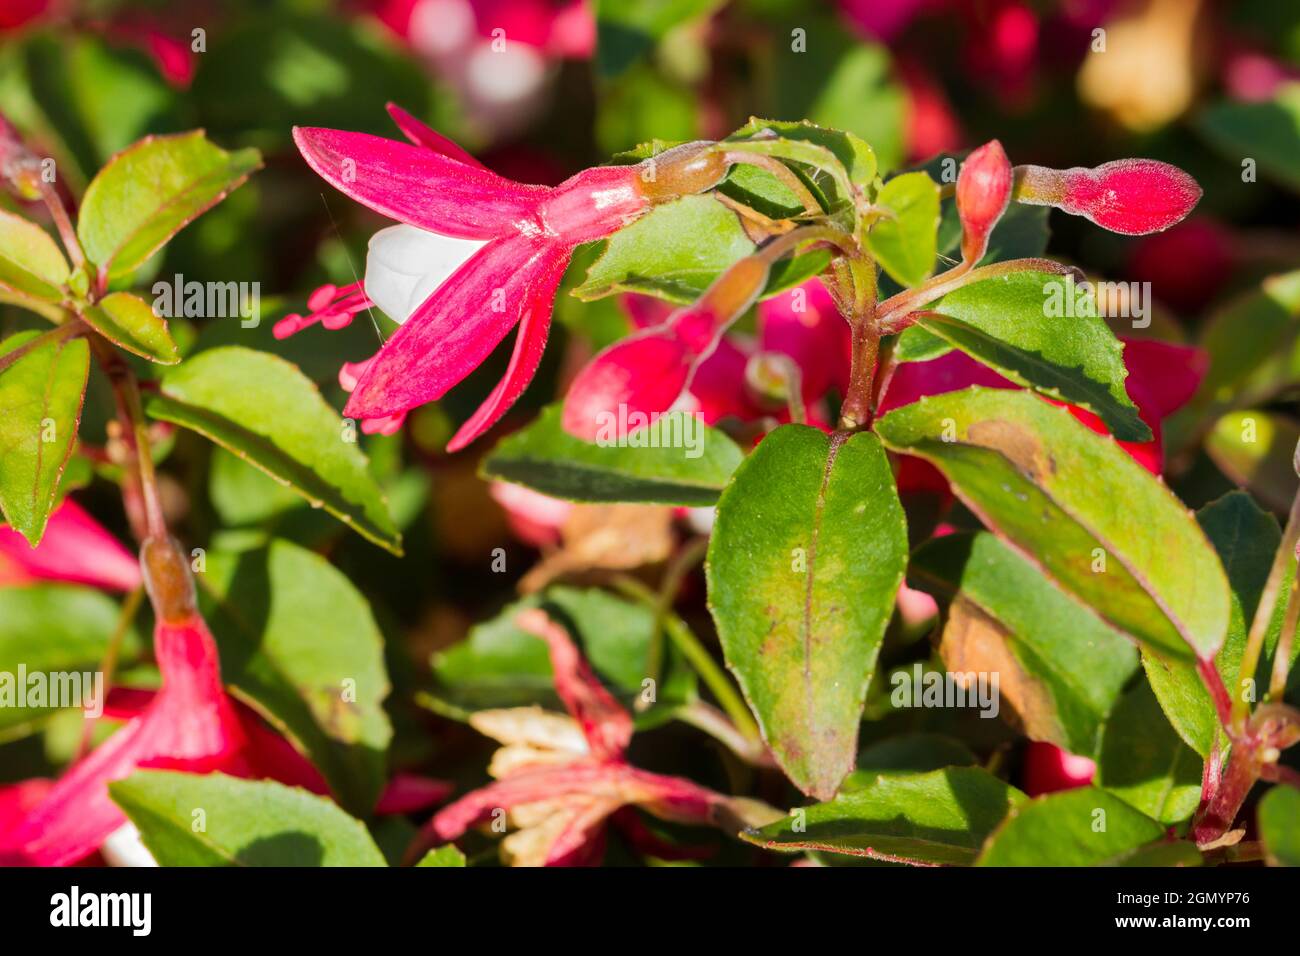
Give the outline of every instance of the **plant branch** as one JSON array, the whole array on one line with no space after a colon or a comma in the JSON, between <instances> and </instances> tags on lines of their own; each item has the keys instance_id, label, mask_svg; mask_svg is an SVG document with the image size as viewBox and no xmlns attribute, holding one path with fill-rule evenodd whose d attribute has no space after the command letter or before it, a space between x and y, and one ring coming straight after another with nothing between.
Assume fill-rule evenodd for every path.
<instances>
[{"instance_id":1,"label":"plant branch","mask_svg":"<svg viewBox=\"0 0 1300 956\"><path fill-rule=\"evenodd\" d=\"M74 270L82 268L86 259L74 226L62 199L53 185L43 179L39 180L41 197L49 211L71 260Z\"/></svg>"}]
</instances>

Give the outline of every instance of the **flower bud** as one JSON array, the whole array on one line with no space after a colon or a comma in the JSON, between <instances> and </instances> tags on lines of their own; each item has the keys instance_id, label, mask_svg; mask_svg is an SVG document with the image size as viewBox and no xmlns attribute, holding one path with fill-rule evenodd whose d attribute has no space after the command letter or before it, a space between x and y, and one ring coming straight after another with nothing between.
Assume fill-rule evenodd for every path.
<instances>
[{"instance_id":1,"label":"flower bud","mask_svg":"<svg viewBox=\"0 0 1300 956\"><path fill-rule=\"evenodd\" d=\"M562 422L565 432L587 441L597 441L607 437L620 437L637 423L648 424L648 417L669 410L686 387L694 355L684 342L664 325L631 336L604 349L582 369L571 385L565 400Z\"/></svg>"},{"instance_id":2,"label":"flower bud","mask_svg":"<svg viewBox=\"0 0 1300 956\"><path fill-rule=\"evenodd\" d=\"M956 204L962 227L962 260L974 264L984 257L991 231L1004 213L1010 200L1012 184L1012 170L1001 144L995 139L972 152L963 163L956 183Z\"/></svg>"},{"instance_id":3,"label":"flower bud","mask_svg":"<svg viewBox=\"0 0 1300 956\"><path fill-rule=\"evenodd\" d=\"M1142 235L1161 231L1181 221L1199 202L1203 190L1189 174L1170 164L1148 159L1127 159L1107 163L1093 169L1079 167L1063 170L1034 166L1020 167L1016 189L1016 200L1030 204L1054 206L1074 215L1082 215L1103 228L1125 235Z\"/></svg>"},{"instance_id":4,"label":"flower bud","mask_svg":"<svg viewBox=\"0 0 1300 956\"><path fill-rule=\"evenodd\" d=\"M730 165L712 142L698 141L683 144L665 151L638 164L642 194L652 202L662 202L685 195L703 192L717 185L727 174Z\"/></svg>"},{"instance_id":5,"label":"flower bud","mask_svg":"<svg viewBox=\"0 0 1300 956\"><path fill-rule=\"evenodd\" d=\"M150 537L143 542L140 554L146 589L159 620L173 623L187 620L195 611L196 605L194 584L188 563L178 543L170 537Z\"/></svg>"}]
</instances>

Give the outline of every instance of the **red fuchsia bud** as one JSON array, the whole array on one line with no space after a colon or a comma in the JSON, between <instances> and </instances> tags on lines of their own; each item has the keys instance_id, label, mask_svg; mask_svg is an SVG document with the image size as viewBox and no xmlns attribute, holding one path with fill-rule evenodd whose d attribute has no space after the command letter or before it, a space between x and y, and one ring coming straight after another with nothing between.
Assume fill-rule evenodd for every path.
<instances>
[{"instance_id":1,"label":"red fuchsia bud","mask_svg":"<svg viewBox=\"0 0 1300 956\"><path fill-rule=\"evenodd\" d=\"M1022 788L1030 797L1085 786L1091 783L1096 770L1095 762L1086 757L1072 754L1049 743L1031 740L1026 748L1021 783Z\"/></svg>"},{"instance_id":2,"label":"red fuchsia bud","mask_svg":"<svg viewBox=\"0 0 1300 956\"><path fill-rule=\"evenodd\" d=\"M962 246L963 261L972 264L981 260L986 252L991 231L1004 213L1010 200L1013 178L1010 164L999 141L993 140L972 152L963 163L956 183L956 203L963 231Z\"/></svg>"},{"instance_id":3,"label":"red fuchsia bud","mask_svg":"<svg viewBox=\"0 0 1300 956\"><path fill-rule=\"evenodd\" d=\"M588 441L602 440L615 422L619 430L648 423L650 417L670 410L685 389L696 366L712 353L724 329L751 305L766 285L770 267L762 257L752 256L738 261L715 281L694 305L675 311L663 324L641 332L603 349L576 377L566 397L562 424L568 433Z\"/></svg>"},{"instance_id":4,"label":"red fuchsia bud","mask_svg":"<svg viewBox=\"0 0 1300 956\"><path fill-rule=\"evenodd\" d=\"M1052 205L1074 215L1082 215L1103 228L1125 235L1142 235L1161 231L1181 221L1199 202L1203 190L1189 174L1170 164L1148 159L1126 159L1107 163L1093 169L1077 167L1061 171L1032 165L1018 168L1015 196L1018 201L1038 205Z\"/></svg>"}]
</instances>

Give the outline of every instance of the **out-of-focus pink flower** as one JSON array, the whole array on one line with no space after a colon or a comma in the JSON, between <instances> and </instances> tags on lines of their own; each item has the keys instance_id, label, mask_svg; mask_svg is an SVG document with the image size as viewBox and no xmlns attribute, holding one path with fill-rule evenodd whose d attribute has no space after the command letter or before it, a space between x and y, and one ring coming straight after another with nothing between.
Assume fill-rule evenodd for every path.
<instances>
[{"instance_id":1,"label":"out-of-focus pink flower","mask_svg":"<svg viewBox=\"0 0 1300 956\"><path fill-rule=\"evenodd\" d=\"M52 0L6 0L0 7L0 31L16 29L34 21L43 15L50 8Z\"/></svg>"},{"instance_id":2,"label":"out-of-focus pink flower","mask_svg":"<svg viewBox=\"0 0 1300 956\"><path fill-rule=\"evenodd\" d=\"M535 547L541 548L559 544L560 530L571 513L574 506L572 502L550 497L521 485L505 482L492 482L489 491L490 495L505 510L511 531L521 540Z\"/></svg>"},{"instance_id":3,"label":"out-of-focus pink flower","mask_svg":"<svg viewBox=\"0 0 1300 956\"><path fill-rule=\"evenodd\" d=\"M113 20L102 30L112 39L140 48L153 59L162 77L171 85L180 89L188 88L193 79L196 69L196 59L188 37L184 39L177 37L151 18L137 13Z\"/></svg>"},{"instance_id":4,"label":"out-of-focus pink flower","mask_svg":"<svg viewBox=\"0 0 1300 956\"><path fill-rule=\"evenodd\" d=\"M469 794L438 812L421 832L414 849L451 841L500 810L508 813L517 830L503 841L502 854L514 865L570 866L596 864L603 853L607 821L626 826L628 815L618 811L635 806L661 819L691 824L720 825L733 818L735 801L684 779L651 773L629 765L623 756L632 735L632 719L597 680L562 627L534 608L519 615L517 625L548 642L556 690L569 714L569 719L534 708L479 712L470 721L476 728L503 743L489 769L497 781ZM647 835L633 823L631 843ZM656 855L667 855L668 848L655 848Z\"/></svg>"},{"instance_id":5,"label":"out-of-focus pink flower","mask_svg":"<svg viewBox=\"0 0 1300 956\"><path fill-rule=\"evenodd\" d=\"M1222 79L1225 89L1233 98L1246 102L1262 102L1271 99L1283 85L1300 81L1300 69L1260 51L1245 49L1238 49L1229 52L1225 57L1222 69Z\"/></svg>"},{"instance_id":6,"label":"out-of-focus pink flower","mask_svg":"<svg viewBox=\"0 0 1300 956\"><path fill-rule=\"evenodd\" d=\"M866 0L838 0L840 12L856 30L869 39L887 42L896 39L911 22L927 8L942 5L942 0Z\"/></svg>"},{"instance_id":7,"label":"out-of-focus pink flower","mask_svg":"<svg viewBox=\"0 0 1300 956\"><path fill-rule=\"evenodd\" d=\"M466 106L467 122L487 136L497 136L510 132L536 114L559 58L589 59L595 50L596 28L591 5L582 0L381 0L371 5L380 19L430 64L444 82L454 89Z\"/></svg>"},{"instance_id":8,"label":"out-of-focus pink flower","mask_svg":"<svg viewBox=\"0 0 1300 956\"><path fill-rule=\"evenodd\" d=\"M1225 285L1237 262L1236 246L1229 230L1210 217L1198 216L1186 220L1164 232L1145 237L1134 245L1128 264L1129 274L1134 281L1150 282L1154 296L1184 314L1193 313L1207 305Z\"/></svg>"},{"instance_id":9,"label":"out-of-focus pink flower","mask_svg":"<svg viewBox=\"0 0 1300 956\"><path fill-rule=\"evenodd\" d=\"M756 301L766 284L771 266L763 256L754 255L738 260L716 279L694 303L671 312L662 323L640 331L601 350L576 376L566 395L562 420L564 429L572 435L590 441L613 436L611 429L632 431L652 422L656 416L672 409L700 367L716 349L726 329Z\"/></svg>"},{"instance_id":10,"label":"out-of-focus pink flower","mask_svg":"<svg viewBox=\"0 0 1300 956\"><path fill-rule=\"evenodd\" d=\"M1107 230L1126 235L1142 235L1167 229L1184 219L1201 199L1202 191L1194 178L1176 166L1150 159L1126 159L1109 162L1092 169L1078 167L1062 170L1030 165L1018 167L1015 198L1023 203L1053 206L1073 215L1081 215Z\"/></svg>"},{"instance_id":11,"label":"out-of-focus pink flower","mask_svg":"<svg viewBox=\"0 0 1300 956\"><path fill-rule=\"evenodd\" d=\"M334 329L347 324L357 312L377 302L403 325L372 360L346 367L342 381L355 387L344 413L355 418L393 420L415 406L440 398L478 366L516 325L520 328L505 377L449 443L449 451L463 448L493 425L518 398L534 375L548 336L554 293L576 245L605 237L648 211L655 202L711 187L724 176L728 166L719 154L697 144L686 144L638 165L589 168L554 188L521 184L500 177L468 159L464 151L400 110L389 108L414 146L364 134L316 128L295 128L295 141L313 169L346 195L407 226L381 232L372 241L364 286L318 289L309 302L311 316L290 315L276 324L275 335L285 337L317 321Z\"/></svg>"},{"instance_id":12,"label":"out-of-focus pink flower","mask_svg":"<svg viewBox=\"0 0 1300 956\"><path fill-rule=\"evenodd\" d=\"M1030 741L1027 746L1022 771L1021 789L1031 797L1086 786L1091 783L1096 771L1096 764L1089 758L1072 754L1052 744L1039 741Z\"/></svg>"},{"instance_id":13,"label":"out-of-focus pink flower","mask_svg":"<svg viewBox=\"0 0 1300 956\"><path fill-rule=\"evenodd\" d=\"M34 580L54 580L85 584L107 590L131 591L142 582L138 561L105 529L71 499L66 499L51 515L41 542L33 549L23 536L9 527L0 527L0 585L25 583Z\"/></svg>"},{"instance_id":14,"label":"out-of-focus pink flower","mask_svg":"<svg viewBox=\"0 0 1300 956\"><path fill-rule=\"evenodd\" d=\"M941 85L925 65L915 58L906 58L898 63L898 72L907 96L907 115L904 135L909 158L915 161L923 161L941 153L954 151L961 145L963 137L960 123Z\"/></svg>"},{"instance_id":15,"label":"out-of-focus pink flower","mask_svg":"<svg viewBox=\"0 0 1300 956\"><path fill-rule=\"evenodd\" d=\"M842 394L848 385L850 330L821 281L812 279L757 304L757 338L727 334L718 339L712 351L695 366L683 396L677 386L682 362L690 357L673 353L674 378L653 410L662 411L678 402L711 425L727 417L751 422L766 417L789 421L789 406L783 397L764 394L756 385L756 368L773 364L772 359L787 360L798 376L800 393L810 424L825 425L820 404L832 388ZM640 334L665 324L673 314L672 307L650 296L628 294L620 300ZM648 372L634 353L626 372L635 383L644 379L661 386L665 378ZM622 342L640 342L636 335Z\"/></svg>"},{"instance_id":16,"label":"out-of-focus pink flower","mask_svg":"<svg viewBox=\"0 0 1300 956\"><path fill-rule=\"evenodd\" d=\"M1039 39L1039 19L1033 9L1017 0L969 0L960 4L967 24L965 49L968 74L989 86L1002 98L1014 104L1024 100L1029 94L1038 57Z\"/></svg>"}]
</instances>

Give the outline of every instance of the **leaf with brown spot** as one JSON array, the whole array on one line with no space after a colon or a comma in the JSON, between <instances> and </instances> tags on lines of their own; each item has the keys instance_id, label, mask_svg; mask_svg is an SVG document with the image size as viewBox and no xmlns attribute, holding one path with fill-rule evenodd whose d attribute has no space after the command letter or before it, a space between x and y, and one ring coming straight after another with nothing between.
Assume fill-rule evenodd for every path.
<instances>
[{"instance_id":1,"label":"leaf with brown spot","mask_svg":"<svg viewBox=\"0 0 1300 956\"><path fill-rule=\"evenodd\" d=\"M935 463L952 484L955 492L992 530L1044 570L1060 587L1148 648L1181 659L1210 659L1224 640L1229 614L1229 585L1218 557L1192 515L1164 484L1126 454L1110 436L1097 435L1062 408L1052 406L1029 392L976 387L929 397L889 413L876 423L876 432L890 449Z\"/></svg>"},{"instance_id":2,"label":"leaf with brown spot","mask_svg":"<svg viewBox=\"0 0 1300 956\"><path fill-rule=\"evenodd\" d=\"M767 742L783 770L800 789L821 799L832 797L845 776L853 769L858 731L865 695L906 561L906 529L888 461L878 441L870 434L828 436L808 426L786 425L770 433L738 471L720 499L707 562L709 602L728 664L736 675Z\"/></svg>"}]
</instances>

